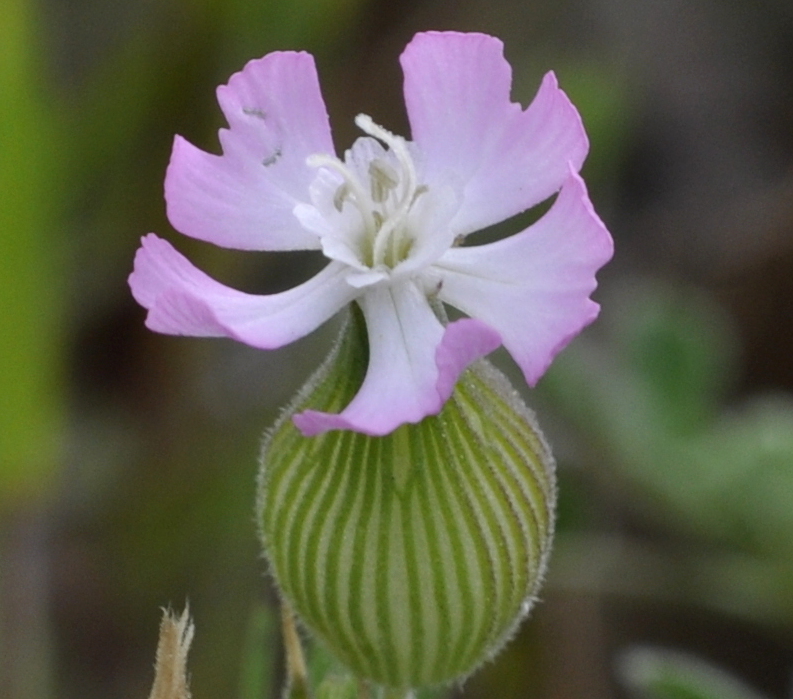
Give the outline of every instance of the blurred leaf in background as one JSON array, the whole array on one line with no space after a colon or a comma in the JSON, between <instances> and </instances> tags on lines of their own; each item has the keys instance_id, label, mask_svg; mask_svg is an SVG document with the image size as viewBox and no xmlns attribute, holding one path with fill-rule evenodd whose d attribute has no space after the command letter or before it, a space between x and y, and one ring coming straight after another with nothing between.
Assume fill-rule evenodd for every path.
<instances>
[{"instance_id":1,"label":"blurred leaf in background","mask_svg":"<svg viewBox=\"0 0 793 699\"><path fill-rule=\"evenodd\" d=\"M47 508L51 504L62 455L65 420L64 381L65 358L64 345L65 314L62 246L60 242L64 199L64 136L47 79L38 17L29 1L9 0L3 6L3 19L0 23L0 236L0 459L0 687L9 699L44 699L52 694L51 652Z\"/></svg>"},{"instance_id":2,"label":"blurred leaf in background","mask_svg":"<svg viewBox=\"0 0 793 699\"><path fill-rule=\"evenodd\" d=\"M623 652L618 663L618 675L634 699L766 699L765 697L722 669L683 653L651 647L633 647Z\"/></svg>"},{"instance_id":3,"label":"blurred leaf in background","mask_svg":"<svg viewBox=\"0 0 793 699\"><path fill-rule=\"evenodd\" d=\"M64 314L61 240L64 187L64 135L59 129L58 109L49 92L36 17L30 4L24 0L8 0L3 7L3 20L0 24L0 159L0 230L2 237L2 258L0 262L0 411L0 510L13 506L15 500L38 497L40 491L51 486L63 435Z\"/></svg>"},{"instance_id":4,"label":"blurred leaf in background","mask_svg":"<svg viewBox=\"0 0 793 699\"><path fill-rule=\"evenodd\" d=\"M699 549L688 547L684 555L669 543L669 571L688 561L690 584L679 592L695 596L688 601L778 623L782 613L790 623L793 615L793 397L784 393L756 396L727 407L736 356L736 340L722 311L705 295L665 284L633 282L609 299L611 326L605 338L577 343L556 364L543 388L587 443L587 471L596 481L610 480L609 488L623 497L634 514L673 536L699 542ZM626 566L639 559L625 556Z\"/></svg>"}]
</instances>

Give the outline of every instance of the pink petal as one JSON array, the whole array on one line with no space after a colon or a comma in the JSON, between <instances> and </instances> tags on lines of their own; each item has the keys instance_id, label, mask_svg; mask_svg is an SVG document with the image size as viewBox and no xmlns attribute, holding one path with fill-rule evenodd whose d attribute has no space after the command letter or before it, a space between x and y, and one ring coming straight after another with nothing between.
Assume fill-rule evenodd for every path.
<instances>
[{"instance_id":1,"label":"pink petal","mask_svg":"<svg viewBox=\"0 0 793 699\"><path fill-rule=\"evenodd\" d=\"M365 316L370 349L369 365L363 384L349 405L338 415L309 410L294 416L293 420L305 436L312 436L332 429L348 429L374 436L386 435L404 423L417 423L428 415L438 413L443 403L436 386L440 374L434 357L445 331L430 307L424 294L410 281L394 286L383 285L369 289L359 300Z\"/></svg>"},{"instance_id":2,"label":"pink petal","mask_svg":"<svg viewBox=\"0 0 793 699\"><path fill-rule=\"evenodd\" d=\"M343 280L348 271L343 265L331 263L309 281L285 292L266 296L251 295L226 287L199 270L167 242L152 233L142 238L142 245L135 257L134 271L129 278L129 283L136 300L149 311L145 324L153 331L176 335L229 337L258 348L271 349L288 344L309 333L331 317L354 298L357 292Z\"/></svg>"},{"instance_id":3,"label":"pink petal","mask_svg":"<svg viewBox=\"0 0 793 699\"><path fill-rule=\"evenodd\" d=\"M593 210L581 178L572 172L549 212L535 224L518 234L491 244L450 249L435 265L443 281L438 295L443 301L484 322L500 334L504 345L522 369L528 383L533 386L560 350L585 326L597 317L599 306L588 298L596 287L595 272L612 257L613 245L610 235Z\"/></svg>"},{"instance_id":4,"label":"pink petal","mask_svg":"<svg viewBox=\"0 0 793 699\"><path fill-rule=\"evenodd\" d=\"M467 234L504 220L539 203L556 192L567 178L570 162L578 171L588 151L588 142L578 113L558 86L553 72L546 75L534 100L524 112L518 103L510 102L511 68L503 56L503 44L498 40L487 35L431 32L416 35L400 57L405 77L404 91L414 141L425 158L424 176L427 184L455 181L464 188L463 202L453 222L456 235Z\"/></svg>"},{"instance_id":5,"label":"pink petal","mask_svg":"<svg viewBox=\"0 0 793 699\"><path fill-rule=\"evenodd\" d=\"M467 318L453 322L447 326L443 339L436 352L436 361L439 371L437 389L443 403L450 398L457 380L462 372L474 361L488 354L501 345L501 336L486 324L476 319Z\"/></svg>"},{"instance_id":6,"label":"pink petal","mask_svg":"<svg viewBox=\"0 0 793 699\"><path fill-rule=\"evenodd\" d=\"M319 248L317 237L302 227L292 212L297 203L310 203L309 187L317 171L306 164L307 156L317 153L334 153L328 118L320 90L313 58L307 53L277 52L248 63L242 71L233 75L228 84L218 88L218 100L231 128L219 131L224 155L218 156L203 152L180 137L176 137L165 181L168 220L181 233L225 247L254 250L286 250Z\"/></svg>"}]
</instances>

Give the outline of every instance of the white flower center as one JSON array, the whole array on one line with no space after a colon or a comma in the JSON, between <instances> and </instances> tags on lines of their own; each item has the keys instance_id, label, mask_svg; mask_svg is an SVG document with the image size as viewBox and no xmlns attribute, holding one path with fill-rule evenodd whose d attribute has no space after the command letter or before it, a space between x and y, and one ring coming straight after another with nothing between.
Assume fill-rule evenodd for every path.
<instances>
[{"instance_id":1,"label":"white flower center","mask_svg":"<svg viewBox=\"0 0 793 699\"><path fill-rule=\"evenodd\" d=\"M307 164L312 167L329 169L342 177L332 196L333 207L338 214L347 214L345 210L349 205L357 214L354 229L336 232L343 237L346 247L353 252L359 265L370 270L390 271L409 257L414 244L416 231L411 229L411 210L418 199L429 190L427 186L418 183L416 168L405 140L374 123L369 116L361 114L355 120L360 129L387 146L388 150L379 149L381 155L374 155L365 162L356 159L352 150L348 152L345 162L331 155L319 154L308 157Z\"/></svg>"}]
</instances>

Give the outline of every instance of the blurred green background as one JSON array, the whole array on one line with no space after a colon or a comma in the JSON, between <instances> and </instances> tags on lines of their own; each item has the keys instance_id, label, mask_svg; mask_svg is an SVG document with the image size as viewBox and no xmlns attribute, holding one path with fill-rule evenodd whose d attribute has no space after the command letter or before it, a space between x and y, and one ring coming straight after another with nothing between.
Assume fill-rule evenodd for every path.
<instances>
[{"instance_id":1,"label":"blurred green background","mask_svg":"<svg viewBox=\"0 0 793 699\"><path fill-rule=\"evenodd\" d=\"M217 153L217 129L223 125L213 90L247 61L276 49L299 48L314 52L339 149L353 142L353 115L363 111L396 133L408 134L397 57L416 30L445 29L484 31L502 37L515 74L514 97L526 104L550 68L582 112L592 143L584 173L596 206L616 239L616 258L600 275L601 319L570 346L535 390L525 392L556 450L561 478L559 536L542 602L507 651L456 692L469 698L604 699L612 697L706 697L707 693L638 681L689 657L715 663L771 698L786 696L793 667L793 6L788 0L403 0L135 0L110 4L94 0L3 0L0 28L0 656L0 697L11 699L146 697L150 688L160 606L190 602L198 629L190 663L195 699L265 699L280 670L281 646L268 611L273 599L256 541L252 510L259 435L323 356L332 327L280 351L263 353L225 341L165 337L148 332L125 283L140 236L155 230L222 281L253 292L279 291L308 276L320 261L313 254L238 254L177 236L165 221L162 183L174 133ZM646 647L672 649L683 656L654 655ZM508 359L495 358L521 384Z\"/></svg>"}]
</instances>

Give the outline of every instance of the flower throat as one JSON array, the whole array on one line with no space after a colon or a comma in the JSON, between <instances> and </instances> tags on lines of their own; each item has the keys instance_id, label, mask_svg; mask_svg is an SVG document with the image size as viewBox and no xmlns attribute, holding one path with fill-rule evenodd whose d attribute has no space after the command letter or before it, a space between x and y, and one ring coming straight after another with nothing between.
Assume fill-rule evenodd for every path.
<instances>
[{"instance_id":1,"label":"flower throat","mask_svg":"<svg viewBox=\"0 0 793 699\"><path fill-rule=\"evenodd\" d=\"M395 135L375 123L368 115L359 114L354 121L361 130L385 144L394 158L377 157L370 160L365 181L348 164L333 156L322 154L311 155L308 159L308 165L315 168L323 167L334 170L342 176L343 180L334 194L333 203L336 210L341 212L348 203L357 209L363 225L363 234L360 239L359 260L371 270L384 267L391 269L408 257L413 246L414 238L409 226L409 212L417 199L428 191L427 185L418 184L416 169L404 138Z\"/></svg>"}]
</instances>

